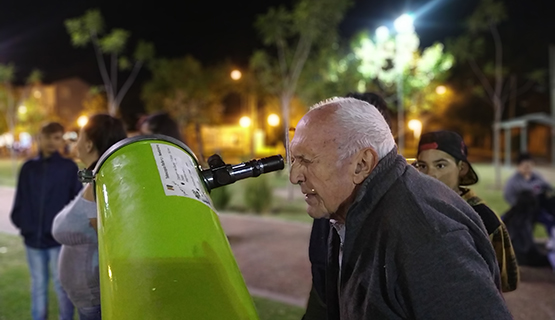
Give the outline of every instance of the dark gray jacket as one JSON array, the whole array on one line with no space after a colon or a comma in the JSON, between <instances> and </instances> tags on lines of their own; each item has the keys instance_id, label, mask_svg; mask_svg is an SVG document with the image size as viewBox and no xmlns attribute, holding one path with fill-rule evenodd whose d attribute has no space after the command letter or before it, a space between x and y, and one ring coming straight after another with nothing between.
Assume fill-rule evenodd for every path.
<instances>
[{"instance_id":1,"label":"dark gray jacket","mask_svg":"<svg viewBox=\"0 0 555 320\"><path fill-rule=\"evenodd\" d=\"M394 151L385 157L361 186L355 201L347 213L345 242L343 249L341 280L338 293L337 278L339 243L337 233L333 227L330 231L330 244L326 280L326 299L329 319L513 319L499 290L499 272L494 251L480 217L463 199L440 182L419 173Z\"/></svg>"}]
</instances>

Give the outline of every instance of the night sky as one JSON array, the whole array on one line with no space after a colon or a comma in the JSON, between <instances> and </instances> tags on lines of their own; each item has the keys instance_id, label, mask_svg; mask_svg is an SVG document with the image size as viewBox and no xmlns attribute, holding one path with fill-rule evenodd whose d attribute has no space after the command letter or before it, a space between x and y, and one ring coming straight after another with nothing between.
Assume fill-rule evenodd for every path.
<instances>
[{"instance_id":1,"label":"night sky","mask_svg":"<svg viewBox=\"0 0 555 320\"><path fill-rule=\"evenodd\" d=\"M256 15L267 12L268 8L279 4L290 5L292 1L265 0L259 1L175 1L162 0L148 2L134 1L85 1L81 0L61 1L3 1L0 10L0 63L12 62L16 64L18 75L22 80L34 67L44 72L46 82L77 75L93 85L101 83L92 47L77 49L72 47L63 23L65 19L80 16L89 8L99 8L104 15L108 28L119 27L132 31L132 44L139 38L154 42L158 57L177 57L190 54L207 65L227 59L240 66L245 66L253 50L262 46L253 27ZM464 21L473 10L478 0L434 0L430 1L384 0L358 0L348 12L340 28L340 35L346 39L362 29L374 30L381 25L391 23L397 16L407 11L416 14L415 25L423 46L455 36L463 31ZM554 39L555 21L550 15L549 0L505 0L509 7L510 23L505 30L509 54L536 66L547 66L547 44ZM141 103L138 97L141 82L148 79L149 73L144 69L123 105L138 107Z\"/></svg>"}]
</instances>

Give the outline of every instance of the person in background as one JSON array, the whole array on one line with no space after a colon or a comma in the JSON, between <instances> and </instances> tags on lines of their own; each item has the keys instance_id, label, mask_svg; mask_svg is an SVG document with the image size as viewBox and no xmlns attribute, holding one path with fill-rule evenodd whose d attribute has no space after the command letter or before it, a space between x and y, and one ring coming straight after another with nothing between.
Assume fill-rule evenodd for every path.
<instances>
[{"instance_id":1,"label":"person in background","mask_svg":"<svg viewBox=\"0 0 555 320\"><path fill-rule=\"evenodd\" d=\"M325 314L326 308L325 304L326 298L325 293L326 269L326 265L328 250L328 237L330 230L330 219L314 219L309 244L309 259L311 263L312 283L312 288L309 297L305 314L303 319L307 320L314 319L325 319ZM365 101L374 106L382 115L388 126L391 127L391 118L389 110L385 101L380 95L373 92L358 93L349 93L345 96Z\"/></svg>"},{"instance_id":2,"label":"person in background","mask_svg":"<svg viewBox=\"0 0 555 320\"><path fill-rule=\"evenodd\" d=\"M101 319L101 311L98 252L98 240L96 231L97 223L97 209L91 183L89 184L57 215L54 221L52 231L54 238L62 244L59 265L60 282L78 311L80 320L96 320ZM123 124L120 120L105 114L98 114L91 117L88 122L81 130L76 145L78 157L88 169L93 170L101 155L117 142L126 138L126 132Z\"/></svg>"},{"instance_id":3,"label":"person in background","mask_svg":"<svg viewBox=\"0 0 555 320\"><path fill-rule=\"evenodd\" d=\"M538 173L534 171L534 161L530 154L526 153L521 153L517 160L517 170L509 179L505 184L503 194L506 201L512 208L516 205L520 194L524 191L530 191L537 199L539 203L539 211L536 220L544 225L548 234L552 237L552 232L555 225L555 210L553 189L549 183Z\"/></svg>"},{"instance_id":4,"label":"person in background","mask_svg":"<svg viewBox=\"0 0 555 320\"><path fill-rule=\"evenodd\" d=\"M26 252L31 278L31 311L33 320L44 320L48 318L48 303L49 269L58 300L59 310L59 319L64 320L73 319L74 307L61 286L58 275L58 262L61 246L53 237L51 232L53 220L60 210L74 198L83 187L77 176L78 168L74 162L61 156L58 150L62 147L64 129L62 125L52 121L41 128L38 140L39 156L24 163L19 174L14 203L11 213L11 221L20 232L24 239Z\"/></svg>"},{"instance_id":5,"label":"person in background","mask_svg":"<svg viewBox=\"0 0 555 320\"><path fill-rule=\"evenodd\" d=\"M478 183L478 177L467 159L468 151L462 137L453 131L437 131L423 134L419 142L416 166L419 171L442 182L461 196L478 214L482 220L495 250L501 277L502 291L507 292L516 290L519 279L519 272L518 265L510 237L506 227L497 214L496 215L474 191L466 187Z\"/></svg>"},{"instance_id":6,"label":"person in background","mask_svg":"<svg viewBox=\"0 0 555 320\"><path fill-rule=\"evenodd\" d=\"M160 134L168 136L176 139L183 142L183 138L178 125L170 116L167 112L160 112L149 116L141 120L138 124L138 128L140 133L145 135L150 134Z\"/></svg>"},{"instance_id":7,"label":"person in background","mask_svg":"<svg viewBox=\"0 0 555 320\"><path fill-rule=\"evenodd\" d=\"M529 190L525 190L520 193L515 205L510 208L502 217L510 235L516 256L519 265L534 267L546 267L551 265L547 255L540 250L534 239L533 233L534 227L539 211L539 204L536 196Z\"/></svg>"},{"instance_id":8,"label":"person in background","mask_svg":"<svg viewBox=\"0 0 555 320\"><path fill-rule=\"evenodd\" d=\"M513 319L500 291L500 278L495 253L479 216L459 195L437 180L421 174L399 155L390 129L379 111L367 102L352 98L333 98L314 105L300 120L290 145L291 155L290 182L299 186L307 204L307 213L314 219L329 218L333 225L330 229L326 270L326 312L328 320L349 319Z\"/></svg>"}]
</instances>

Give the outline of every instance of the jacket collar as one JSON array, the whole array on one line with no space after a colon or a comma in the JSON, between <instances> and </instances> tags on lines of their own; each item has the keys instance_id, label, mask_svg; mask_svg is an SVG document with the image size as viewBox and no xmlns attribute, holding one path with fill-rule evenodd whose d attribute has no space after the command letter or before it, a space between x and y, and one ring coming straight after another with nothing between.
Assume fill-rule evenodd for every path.
<instances>
[{"instance_id":1,"label":"jacket collar","mask_svg":"<svg viewBox=\"0 0 555 320\"><path fill-rule=\"evenodd\" d=\"M403 156L397 154L397 148L393 148L385 157L381 159L376 167L363 183L358 191L354 202L349 209L346 216L346 231L344 247L343 264L347 261L352 251L354 243L366 218L371 214L374 208L383 196L403 173L409 166Z\"/></svg>"},{"instance_id":2,"label":"jacket collar","mask_svg":"<svg viewBox=\"0 0 555 320\"><path fill-rule=\"evenodd\" d=\"M58 151L54 152L50 157L46 158L40 150L39 152L38 159L42 161L49 160L57 160L62 158Z\"/></svg>"}]
</instances>

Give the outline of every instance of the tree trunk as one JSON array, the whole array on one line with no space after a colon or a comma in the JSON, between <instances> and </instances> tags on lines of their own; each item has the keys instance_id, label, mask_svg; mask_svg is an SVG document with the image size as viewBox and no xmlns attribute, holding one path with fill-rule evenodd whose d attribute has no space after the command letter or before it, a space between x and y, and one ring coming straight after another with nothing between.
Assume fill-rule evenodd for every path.
<instances>
[{"instance_id":1,"label":"tree trunk","mask_svg":"<svg viewBox=\"0 0 555 320\"><path fill-rule=\"evenodd\" d=\"M290 113L290 109L291 95L284 93L286 94L282 94L280 101L281 101L282 115L283 120L284 124L284 145L286 153L285 160L287 165L286 167L289 174L291 167L291 154L289 144L289 140L290 116L289 118ZM294 189L292 184L288 182L287 187L288 200L291 201L293 200L293 193Z\"/></svg>"},{"instance_id":2,"label":"tree trunk","mask_svg":"<svg viewBox=\"0 0 555 320\"><path fill-rule=\"evenodd\" d=\"M195 133L197 141L198 149L198 158L201 165L205 164L204 153L203 139L202 137L201 126L197 121L195 124Z\"/></svg>"},{"instance_id":3,"label":"tree trunk","mask_svg":"<svg viewBox=\"0 0 555 320\"><path fill-rule=\"evenodd\" d=\"M494 147L494 156L495 178L495 189L501 189L501 178L500 155L499 126L502 118L503 106L501 99L503 84L503 74L502 63L503 51L501 39L496 26L492 21L490 24L490 28L494 41L496 57L495 60L495 86L493 98L494 112L495 116L494 121L494 139L493 143Z\"/></svg>"},{"instance_id":4,"label":"tree trunk","mask_svg":"<svg viewBox=\"0 0 555 320\"><path fill-rule=\"evenodd\" d=\"M14 149L15 137L15 115L16 117L14 99L12 95L11 88L10 86L6 86L7 94L7 112L9 131L13 139L11 148L10 149L10 154L12 170L12 176L17 182L17 159L16 154Z\"/></svg>"},{"instance_id":5,"label":"tree trunk","mask_svg":"<svg viewBox=\"0 0 555 320\"><path fill-rule=\"evenodd\" d=\"M500 132L501 112L500 108L495 107L495 116L493 128L493 164L495 172L494 183L494 189L501 189L501 176L500 153Z\"/></svg>"}]
</instances>

